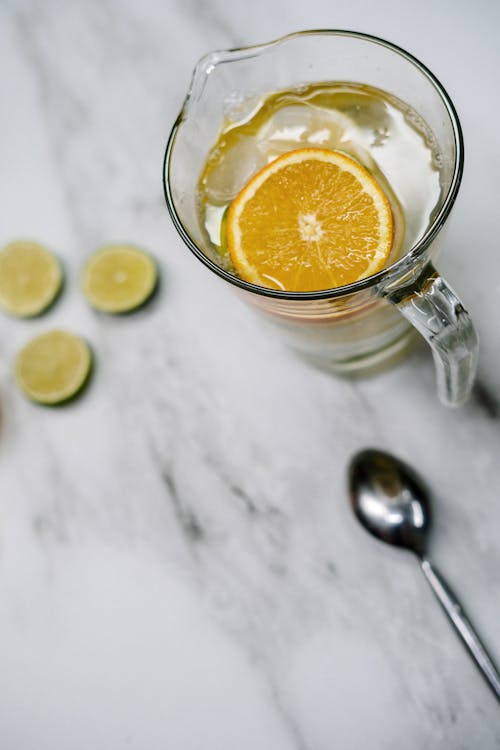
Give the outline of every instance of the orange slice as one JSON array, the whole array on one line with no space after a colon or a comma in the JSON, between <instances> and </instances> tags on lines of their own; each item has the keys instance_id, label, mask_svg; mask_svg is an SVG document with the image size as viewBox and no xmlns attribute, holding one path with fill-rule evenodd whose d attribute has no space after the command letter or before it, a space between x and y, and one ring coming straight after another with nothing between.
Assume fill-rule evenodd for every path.
<instances>
[{"instance_id":1,"label":"orange slice","mask_svg":"<svg viewBox=\"0 0 500 750\"><path fill-rule=\"evenodd\" d=\"M383 268L390 254L393 241L393 219L389 202L383 190L370 173L356 161L340 152L321 148L306 148L288 152L270 163L253 176L232 202L227 215L227 244L236 271L243 279L262 286L289 291L309 291L327 289L349 284L372 275Z\"/></svg>"}]
</instances>

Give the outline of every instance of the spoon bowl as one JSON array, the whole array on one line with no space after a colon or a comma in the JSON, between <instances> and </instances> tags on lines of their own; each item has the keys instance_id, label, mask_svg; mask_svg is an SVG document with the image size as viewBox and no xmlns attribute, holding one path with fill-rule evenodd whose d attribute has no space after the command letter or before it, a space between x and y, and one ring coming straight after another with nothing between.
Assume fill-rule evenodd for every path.
<instances>
[{"instance_id":1,"label":"spoon bowl","mask_svg":"<svg viewBox=\"0 0 500 750\"><path fill-rule=\"evenodd\" d=\"M365 449L356 455L351 462L349 469L349 489L352 508L362 524L371 534L388 543L405 548L422 557L426 547L426 535L430 525L431 517L429 493L423 481L410 466L388 454L374 449Z\"/></svg>"}]
</instances>

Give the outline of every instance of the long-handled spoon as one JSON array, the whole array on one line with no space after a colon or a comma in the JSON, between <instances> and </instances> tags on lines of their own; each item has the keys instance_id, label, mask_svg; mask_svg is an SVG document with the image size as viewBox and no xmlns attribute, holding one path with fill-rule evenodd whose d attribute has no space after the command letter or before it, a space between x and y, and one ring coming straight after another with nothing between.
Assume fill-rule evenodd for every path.
<instances>
[{"instance_id":1,"label":"long-handled spoon","mask_svg":"<svg viewBox=\"0 0 500 750\"><path fill-rule=\"evenodd\" d=\"M431 564L426 556L426 535L430 521L429 494L422 480L409 466L389 454L368 448L354 456L349 467L349 487L352 507L361 524L373 535L386 542L412 551L420 561L421 568L434 593L498 700L500 701L500 675L455 596L441 575Z\"/></svg>"}]
</instances>

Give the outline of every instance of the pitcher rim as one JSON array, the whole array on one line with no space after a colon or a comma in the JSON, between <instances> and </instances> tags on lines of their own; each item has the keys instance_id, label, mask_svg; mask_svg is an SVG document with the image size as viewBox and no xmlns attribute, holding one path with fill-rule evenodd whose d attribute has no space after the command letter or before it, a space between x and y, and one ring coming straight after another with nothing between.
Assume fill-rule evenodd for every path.
<instances>
[{"instance_id":1,"label":"pitcher rim","mask_svg":"<svg viewBox=\"0 0 500 750\"><path fill-rule=\"evenodd\" d=\"M190 86L180 112L173 125L167 141L163 165L163 187L168 210L176 230L190 251L206 266L220 277L243 290L262 296L290 300L315 300L330 299L356 293L371 287L383 288L408 271L432 243L446 221L456 200L463 173L464 157L463 135L457 112L445 88L431 71L413 55L397 45L379 37L358 31L335 29L314 29L293 32L266 43L231 49L213 51L200 58L194 68ZM438 213L424 234L405 255L375 274L347 285L315 291L289 291L277 290L251 283L220 267L200 249L187 230L177 212L170 183L170 164L176 137L183 120L186 106L191 96L194 82L200 67L208 68L212 60L216 64L222 61L226 62L238 55L254 56L299 37L314 35L354 37L380 45L400 55L413 65L428 79L440 96L451 122L455 146L455 162L450 186Z\"/></svg>"}]
</instances>

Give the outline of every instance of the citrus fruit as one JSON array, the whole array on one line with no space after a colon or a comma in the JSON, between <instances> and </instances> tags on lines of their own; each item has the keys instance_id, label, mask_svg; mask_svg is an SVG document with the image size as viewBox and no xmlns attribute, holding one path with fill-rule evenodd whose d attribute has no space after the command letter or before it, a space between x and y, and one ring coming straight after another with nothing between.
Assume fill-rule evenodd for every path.
<instances>
[{"instance_id":1,"label":"citrus fruit","mask_svg":"<svg viewBox=\"0 0 500 750\"><path fill-rule=\"evenodd\" d=\"M149 254L133 246L121 245L108 245L100 249L91 256L84 267L82 283L83 292L91 305L97 310L110 313L122 313L131 311L142 305L151 295L156 285L157 279L157 269L155 263Z\"/></svg>"},{"instance_id":2,"label":"citrus fruit","mask_svg":"<svg viewBox=\"0 0 500 750\"><path fill-rule=\"evenodd\" d=\"M92 356L89 347L83 339L71 333L61 330L52 330L30 340L18 353L15 363L15 378L18 385L29 398L41 404L52 405L64 402L77 394L84 385L91 370Z\"/></svg>"},{"instance_id":3,"label":"citrus fruit","mask_svg":"<svg viewBox=\"0 0 500 750\"><path fill-rule=\"evenodd\" d=\"M57 295L62 285L62 269L56 257L41 245L33 241L25 240L16 240L6 245L0 253L0 305L5 312L18 317L31 317L40 314L51 304Z\"/></svg>"},{"instance_id":4,"label":"citrus fruit","mask_svg":"<svg viewBox=\"0 0 500 750\"><path fill-rule=\"evenodd\" d=\"M355 160L338 151L321 148L305 148L292 151L280 156L254 175L232 202L227 215L227 244L236 271L242 278L255 284L288 291L312 291L332 288L352 283L375 273L384 266L390 254L393 240L393 221L390 204L384 192L371 174Z\"/></svg>"}]
</instances>

